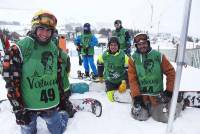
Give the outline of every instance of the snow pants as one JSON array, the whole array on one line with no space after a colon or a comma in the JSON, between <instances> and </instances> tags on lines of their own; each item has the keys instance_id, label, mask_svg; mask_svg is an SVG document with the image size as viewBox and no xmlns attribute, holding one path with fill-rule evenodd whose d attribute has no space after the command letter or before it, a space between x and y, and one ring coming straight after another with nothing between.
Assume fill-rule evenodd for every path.
<instances>
[{"instance_id":1,"label":"snow pants","mask_svg":"<svg viewBox=\"0 0 200 134\"><path fill-rule=\"evenodd\" d=\"M97 69L94 62L94 56L92 55L84 55L82 56L83 60L83 63L85 71L86 72L90 73L88 72L90 72L90 66L95 76L98 76Z\"/></svg>"},{"instance_id":2,"label":"snow pants","mask_svg":"<svg viewBox=\"0 0 200 134\"><path fill-rule=\"evenodd\" d=\"M150 116L155 120L160 122L167 123L168 121L169 114L170 102L166 104L159 104L155 106L151 106L150 102L145 104L146 107L141 109L141 110L137 116L136 116L132 114L132 117L137 120L143 121L147 120ZM175 120L178 116L179 118L180 113L182 110L183 104L181 103L177 103L175 114ZM132 109L133 111L133 108Z\"/></svg>"},{"instance_id":3,"label":"snow pants","mask_svg":"<svg viewBox=\"0 0 200 134\"><path fill-rule=\"evenodd\" d=\"M51 134L62 134L65 130L67 125L68 119L68 115L65 111L59 112L55 109L54 110L50 110L52 111L37 113L39 112L31 112L30 116L31 118L31 123L30 121L29 125L21 125L21 133L24 134L36 134L37 132L37 117L40 117L45 120L46 124L48 129Z\"/></svg>"}]
</instances>

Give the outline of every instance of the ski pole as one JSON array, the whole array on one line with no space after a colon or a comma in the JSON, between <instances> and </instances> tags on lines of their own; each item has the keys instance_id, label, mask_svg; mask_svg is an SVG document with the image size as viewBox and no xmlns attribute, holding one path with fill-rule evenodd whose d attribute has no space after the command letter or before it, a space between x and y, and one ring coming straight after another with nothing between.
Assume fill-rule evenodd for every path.
<instances>
[{"instance_id":1,"label":"ski pole","mask_svg":"<svg viewBox=\"0 0 200 134\"><path fill-rule=\"evenodd\" d=\"M176 107L178 95L179 90L180 86L181 77L182 73L182 67L185 65L184 60L185 55L186 41L187 37L188 29L190 14L192 0L186 0L185 3L185 8L183 16L183 22L182 29L180 37L180 44L178 48L179 49L178 53L177 62L176 75L174 88L173 93L170 109L169 117L168 122L166 134L168 134L172 132L172 127L174 119Z\"/></svg>"}]
</instances>

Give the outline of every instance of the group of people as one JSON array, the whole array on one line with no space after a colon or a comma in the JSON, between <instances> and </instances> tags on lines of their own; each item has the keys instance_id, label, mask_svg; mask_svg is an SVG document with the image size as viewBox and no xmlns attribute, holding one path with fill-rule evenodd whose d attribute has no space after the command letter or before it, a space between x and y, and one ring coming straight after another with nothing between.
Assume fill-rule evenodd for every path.
<instances>
[{"instance_id":1,"label":"group of people","mask_svg":"<svg viewBox=\"0 0 200 134\"><path fill-rule=\"evenodd\" d=\"M37 117L40 117L45 120L47 127L52 134L60 134L64 132L67 126L68 118L72 117L75 112L69 99L70 93L68 75L70 71L70 59L66 52L60 49L54 38L54 34L56 29L57 21L56 17L50 12L42 10L36 13L32 19L32 26L28 35L11 47L5 52L5 56L3 64L3 77L6 82L7 96L12 106L16 119L16 123L21 126L21 132L25 134L33 134L37 133ZM137 120L144 121L148 119L151 115L156 120L162 122L167 122L169 114L170 101L172 96L175 76L175 71L173 67L166 57L166 56L151 48L150 41L148 35L144 33L140 33L134 36L134 44L137 50L131 55L131 38L127 30L122 27L122 22L118 19L114 23L116 29L109 40L107 50L101 55L99 55L97 62L98 70L96 67L94 61L94 47L98 42L97 38L91 33L91 27L89 23L85 23L83 27L83 34L74 39L77 46L77 50L81 52L86 76L89 76L90 71L89 66L91 67L95 78L100 77L104 79L106 87L106 95L111 102L115 101L115 91L120 95L128 92L132 105L131 113L133 118ZM180 101L177 105L176 115L178 116L182 108ZM163 78L164 73L166 76L166 88L164 91ZM131 91L127 91L129 87Z\"/></svg>"},{"instance_id":2,"label":"group of people","mask_svg":"<svg viewBox=\"0 0 200 134\"><path fill-rule=\"evenodd\" d=\"M81 54L84 68L85 70L85 77L90 77L90 66L92 70L92 78L95 79L98 77L98 73L97 68L95 65L94 58L94 45L95 47L98 43L98 41L94 34L92 34L91 29L91 27L89 23L85 23L83 26L83 33L75 39L74 44L76 45L77 49L77 51ZM114 23L115 28L116 28L112 34L113 37L114 36L118 38L119 45L120 45L119 49L124 51L128 56L130 56L131 50L131 38L129 32L124 28L123 28L121 20L116 20ZM112 41L112 37L111 36L111 39Z\"/></svg>"}]
</instances>

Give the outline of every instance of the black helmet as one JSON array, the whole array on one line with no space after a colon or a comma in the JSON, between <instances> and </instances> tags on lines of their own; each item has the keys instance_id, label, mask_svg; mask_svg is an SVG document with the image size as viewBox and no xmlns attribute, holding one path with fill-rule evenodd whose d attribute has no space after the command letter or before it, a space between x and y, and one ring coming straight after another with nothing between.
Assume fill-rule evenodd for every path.
<instances>
[{"instance_id":1,"label":"black helmet","mask_svg":"<svg viewBox=\"0 0 200 134\"><path fill-rule=\"evenodd\" d=\"M120 20L115 20L114 25L117 24L118 24L122 25L122 21Z\"/></svg>"},{"instance_id":2,"label":"black helmet","mask_svg":"<svg viewBox=\"0 0 200 134\"><path fill-rule=\"evenodd\" d=\"M89 23L85 23L83 27L84 34L85 33L90 33L91 31L90 24Z\"/></svg>"},{"instance_id":3,"label":"black helmet","mask_svg":"<svg viewBox=\"0 0 200 134\"><path fill-rule=\"evenodd\" d=\"M118 45L119 50L120 49L120 45L119 40L117 36L113 36L109 39L108 46L109 47L111 43L117 43Z\"/></svg>"}]
</instances>

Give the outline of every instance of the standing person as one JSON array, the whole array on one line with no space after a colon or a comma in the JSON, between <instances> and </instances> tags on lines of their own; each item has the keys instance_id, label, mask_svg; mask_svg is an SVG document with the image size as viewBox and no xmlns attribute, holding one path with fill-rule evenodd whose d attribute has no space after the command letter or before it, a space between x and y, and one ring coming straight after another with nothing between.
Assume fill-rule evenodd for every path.
<instances>
[{"instance_id":1,"label":"standing person","mask_svg":"<svg viewBox=\"0 0 200 134\"><path fill-rule=\"evenodd\" d=\"M51 41L57 23L57 19L54 15L47 11L42 10L37 12L32 19L32 26L28 36L18 42L9 49L6 53L3 66L3 76L6 83L6 87L8 91L7 96L13 108L15 115L16 119L16 123L21 126L21 132L24 134L29 134L27 133L36 134L37 132L37 117L40 117L45 120L48 130L53 134L62 134L65 130L68 120L68 114L64 110L66 110L68 100L66 98L63 87L61 80L62 76L62 70L60 60L58 60L59 56L59 52L55 44ZM59 110L63 110L62 112L57 111Z\"/></svg>"},{"instance_id":2,"label":"standing person","mask_svg":"<svg viewBox=\"0 0 200 134\"><path fill-rule=\"evenodd\" d=\"M124 27L123 29L122 22L121 20L116 20L114 23L115 28L116 28L113 32L113 36L117 36L119 39L120 45L120 49L124 51L129 57L131 53L131 38L129 33L128 30L127 31Z\"/></svg>"},{"instance_id":3,"label":"standing person","mask_svg":"<svg viewBox=\"0 0 200 134\"><path fill-rule=\"evenodd\" d=\"M98 56L98 60L97 63L98 67L99 77L101 77L103 76L105 80L106 90L107 95L108 99L112 102L114 101L127 102L127 100L131 100L130 93L131 92L126 92L128 80L127 72L128 60L128 56L123 52L125 51L120 50L120 46L119 42L118 37L112 36L114 37L111 37L108 43L108 48L103 54ZM117 101L115 97L116 95L119 99Z\"/></svg>"},{"instance_id":4,"label":"standing person","mask_svg":"<svg viewBox=\"0 0 200 134\"><path fill-rule=\"evenodd\" d=\"M151 49L149 38L147 34L143 33L135 34L134 41L136 48L136 50L129 60L129 65L128 72L129 82L133 99L133 106L131 110L134 119L143 121L147 120L150 116L157 121L166 123L168 121L170 100L172 96L175 77L175 71L173 67L166 57L166 56L155 50ZM177 104L176 116L178 116L182 108L182 103ZM163 74L166 75L166 90L164 90L163 81Z\"/></svg>"},{"instance_id":5,"label":"standing person","mask_svg":"<svg viewBox=\"0 0 200 134\"><path fill-rule=\"evenodd\" d=\"M95 47L98 43L98 41L94 34L91 33L91 28L89 23L85 23L83 27L83 34L82 34L75 39L75 45L77 46L77 50L80 51L80 52L82 56L83 63L85 71L85 75L86 77L90 77L90 68L91 67L92 70L94 75L93 74L93 79L96 79L98 76L97 70L95 65L94 62L94 45ZM90 65L90 67L88 66Z\"/></svg>"}]
</instances>

